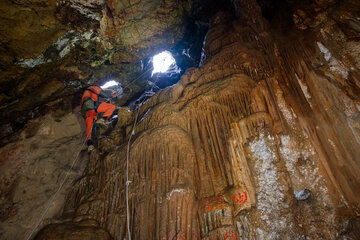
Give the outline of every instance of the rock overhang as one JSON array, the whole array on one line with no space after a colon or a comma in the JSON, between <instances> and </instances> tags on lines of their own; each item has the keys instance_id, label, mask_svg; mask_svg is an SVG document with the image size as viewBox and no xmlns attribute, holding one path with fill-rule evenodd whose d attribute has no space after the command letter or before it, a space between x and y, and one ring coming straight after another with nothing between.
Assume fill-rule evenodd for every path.
<instances>
[{"instance_id":1,"label":"rock overhang","mask_svg":"<svg viewBox=\"0 0 360 240\"><path fill-rule=\"evenodd\" d=\"M187 68L197 66L200 58L203 38L209 27L207 20L215 10L207 11L203 0L185 1L174 1L143 0L134 2L121 0L107 1L99 0L90 2L81 0L61 1L45 1L41 0L34 3L23 1L3 1L3 10L1 14L5 19L1 25L1 31L9 33L0 38L2 59L0 63L2 69L1 73L0 102L6 111L1 111L1 126L10 123L13 132L22 127L29 119L37 117L45 113L34 113L39 109L46 109L45 105L50 102L59 100L63 96L70 98L88 84L101 83L110 79L115 79L124 86L124 98L117 103L121 105L128 103L142 93L148 86L148 80L151 76L149 60L153 55L163 50L169 50L173 55L182 71L175 76L171 75L170 85L178 81ZM166 87L167 81L165 80L162 87ZM14 26L9 23L17 22ZM212 4L207 2L208 7Z\"/></svg>"}]
</instances>

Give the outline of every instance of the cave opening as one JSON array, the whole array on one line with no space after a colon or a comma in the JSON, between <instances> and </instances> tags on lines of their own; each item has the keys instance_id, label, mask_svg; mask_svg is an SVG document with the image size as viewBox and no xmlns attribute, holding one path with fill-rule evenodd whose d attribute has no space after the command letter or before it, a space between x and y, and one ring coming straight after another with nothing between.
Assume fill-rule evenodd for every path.
<instances>
[{"instance_id":1,"label":"cave opening","mask_svg":"<svg viewBox=\"0 0 360 240\"><path fill-rule=\"evenodd\" d=\"M99 86L103 89L106 89L112 87L120 85L119 83L113 80L110 80L106 82L101 86Z\"/></svg>"},{"instance_id":2,"label":"cave opening","mask_svg":"<svg viewBox=\"0 0 360 240\"><path fill-rule=\"evenodd\" d=\"M169 51L164 51L160 53L159 53L152 57L153 67L152 75L154 75L156 73L164 73L168 72L172 70L172 68L176 68L176 62L172 55Z\"/></svg>"},{"instance_id":3,"label":"cave opening","mask_svg":"<svg viewBox=\"0 0 360 240\"><path fill-rule=\"evenodd\" d=\"M132 93L131 97L123 105L130 107L137 103L141 102L145 98L147 99L159 90L169 87L177 83L189 68L198 67L201 65L201 61L203 54L203 48L206 41L206 36L211 26L211 20L217 12L221 11L226 12L233 17L235 17L235 13L231 1L217 1L213 0L209 1L201 0L196 2L191 13L184 22L184 28L185 30L182 39L172 47L167 49L160 47L158 52L152 56L147 56L141 60L141 69L134 78L145 83L142 91ZM158 69L162 68L161 65L170 67L165 71L158 71ZM169 63L161 62L161 61L162 56L168 59ZM156 68L154 65L154 57L157 64ZM174 64L170 64L173 60ZM125 87L124 92L127 91Z\"/></svg>"}]
</instances>

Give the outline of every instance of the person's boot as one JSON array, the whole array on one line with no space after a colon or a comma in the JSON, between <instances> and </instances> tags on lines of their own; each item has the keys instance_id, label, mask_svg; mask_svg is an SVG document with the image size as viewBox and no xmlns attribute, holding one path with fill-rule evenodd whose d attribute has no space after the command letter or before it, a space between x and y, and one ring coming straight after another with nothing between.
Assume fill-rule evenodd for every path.
<instances>
[{"instance_id":1,"label":"person's boot","mask_svg":"<svg viewBox=\"0 0 360 240\"><path fill-rule=\"evenodd\" d=\"M103 119L104 118L101 118L95 122L96 127L96 131L98 135L102 135L108 130L110 126L108 121Z\"/></svg>"},{"instance_id":2,"label":"person's boot","mask_svg":"<svg viewBox=\"0 0 360 240\"><path fill-rule=\"evenodd\" d=\"M94 145L89 145L88 148L88 153L92 152L95 148Z\"/></svg>"},{"instance_id":3,"label":"person's boot","mask_svg":"<svg viewBox=\"0 0 360 240\"><path fill-rule=\"evenodd\" d=\"M97 120L96 123L98 125L106 126L107 124L103 118L101 118Z\"/></svg>"},{"instance_id":4,"label":"person's boot","mask_svg":"<svg viewBox=\"0 0 360 240\"><path fill-rule=\"evenodd\" d=\"M87 142L88 148L88 153L89 153L94 150L94 147L93 142L90 138Z\"/></svg>"}]
</instances>

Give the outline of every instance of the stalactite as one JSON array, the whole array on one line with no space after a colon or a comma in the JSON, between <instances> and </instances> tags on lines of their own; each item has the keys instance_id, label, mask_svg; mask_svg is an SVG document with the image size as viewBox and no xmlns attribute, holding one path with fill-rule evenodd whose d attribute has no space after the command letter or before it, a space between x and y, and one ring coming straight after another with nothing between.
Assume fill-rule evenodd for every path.
<instances>
[{"instance_id":1,"label":"stalactite","mask_svg":"<svg viewBox=\"0 0 360 240\"><path fill-rule=\"evenodd\" d=\"M130 225L133 239L171 239L177 234L177 239L230 239L233 234L242 239L330 239L338 234L342 234L343 223L356 216L358 195L354 192L359 184L359 168L355 161L359 151L356 130L349 128L349 121L357 118L356 103L345 114L337 109L345 109L344 103L352 101L353 94L327 80L319 71L312 68L313 54L300 40L285 44L272 38L272 34L255 1L245 0L235 0L238 5L253 12L240 15L242 19L233 21L221 12L216 16L204 47L206 59L200 68L190 70L183 76L178 84L158 92L141 107L137 126L131 142L129 163L130 189ZM86 176L75 185L69 197L72 209L78 206L75 216L78 222L94 219L116 239L127 238L125 189L126 150L136 112L123 114L126 119L118 123L114 132L124 134L120 139L115 136L103 140L106 146L92 153ZM310 198L297 200L297 193L305 189L310 192ZM222 200L204 207L204 200L218 199L220 195ZM85 185L84 182L97 181L102 183ZM335 101L333 96L342 96L342 101ZM81 199L84 194L93 194L87 199ZM344 91L343 95L336 95L339 88Z\"/></svg>"}]
</instances>

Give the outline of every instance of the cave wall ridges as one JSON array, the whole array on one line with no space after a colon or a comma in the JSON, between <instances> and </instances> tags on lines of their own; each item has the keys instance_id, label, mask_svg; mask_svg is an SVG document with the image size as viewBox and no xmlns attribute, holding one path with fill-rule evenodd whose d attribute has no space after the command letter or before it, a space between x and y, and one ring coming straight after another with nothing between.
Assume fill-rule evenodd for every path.
<instances>
[{"instance_id":1,"label":"cave wall ridges","mask_svg":"<svg viewBox=\"0 0 360 240\"><path fill-rule=\"evenodd\" d=\"M171 239L178 232L177 239L227 239L233 234L242 239L337 239L358 236L356 228L350 228L359 212L359 141L359 131L357 123L359 115L359 100L357 95L358 69L354 64L349 68L347 80L333 63L342 62L341 58L328 61L321 54L326 50L318 48L319 36L291 41L291 36L275 37L254 1L240 1L234 1L241 10L252 14L239 14L241 19L233 20L224 13L220 13L214 18L204 49L205 58L200 68L190 69L177 84L157 93L142 106L130 151L129 168L130 181L130 206L132 239ZM126 235L126 209L125 194L127 141L131 133L135 113L122 111L116 129L110 136L99 140L99 149L93 152L85 176L75 186L69 197L69 213L75 212L74 224L100 227L107 230L114 239L123 239ZM204 201L222 195L222 200L211 204L215 209L204 206ZM302 188L311 191L311 197L300 201ZM43 236L48 230L51 226L42 231Z\"/></svg>"}]
</instances>

